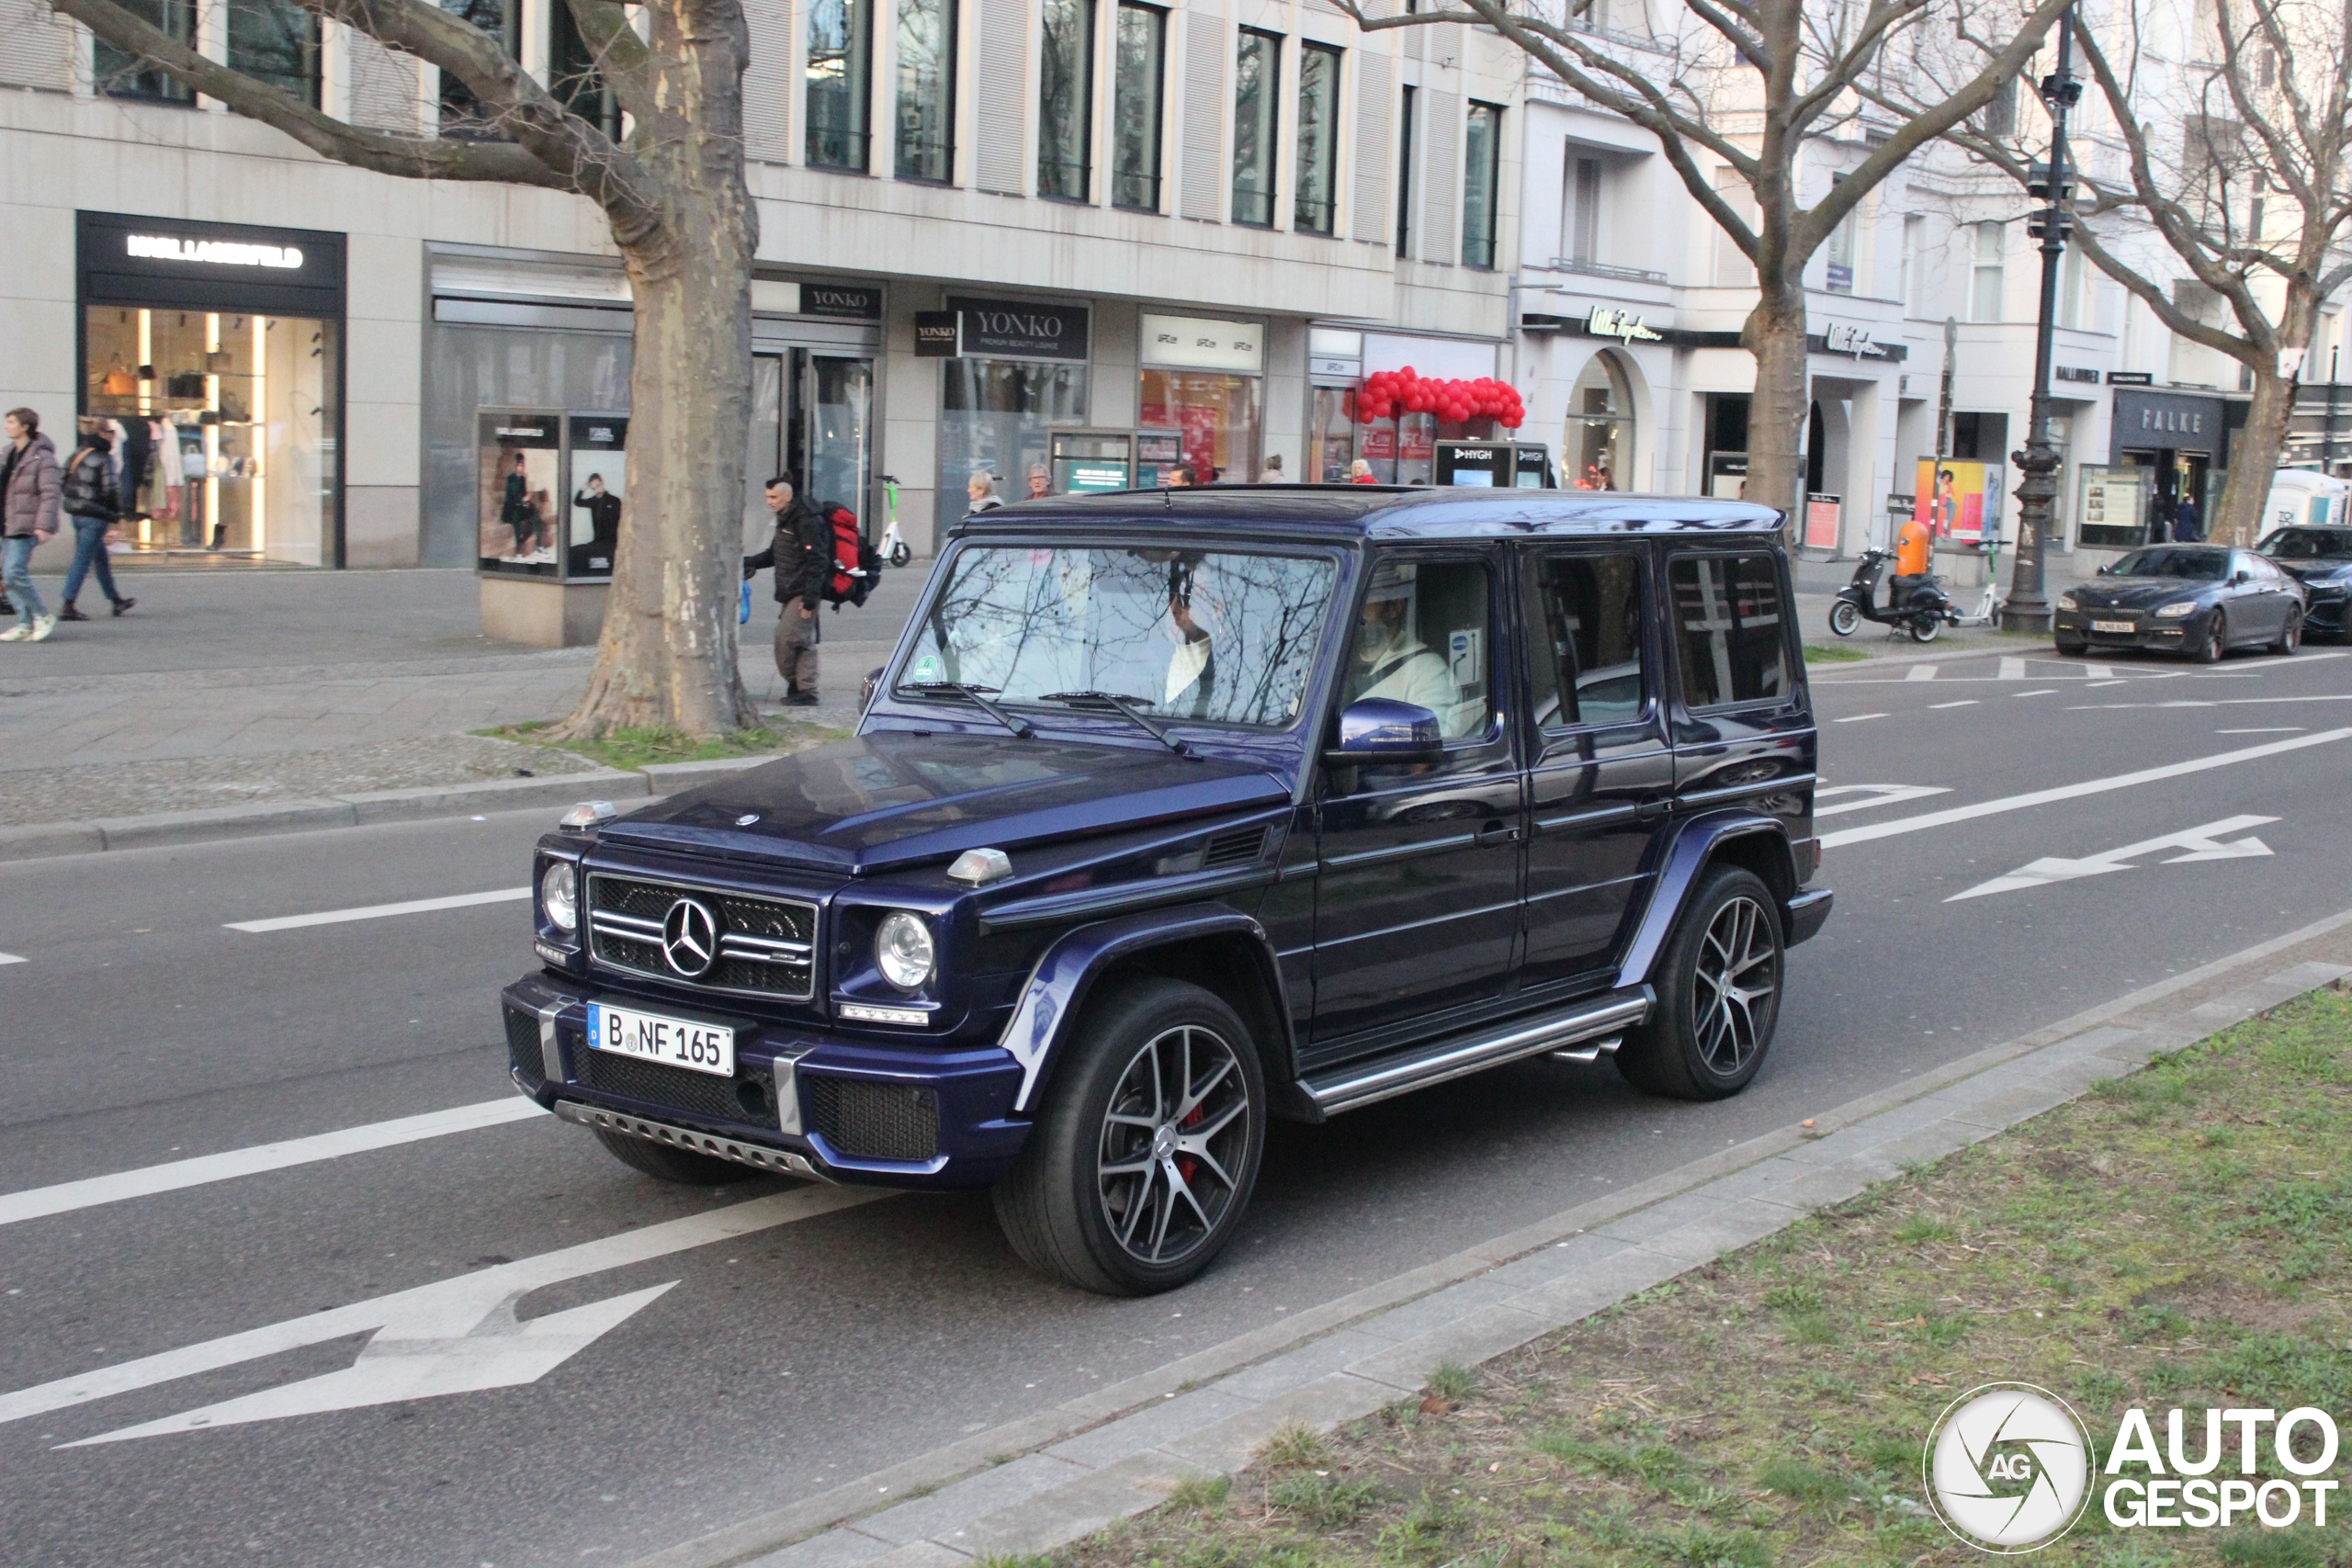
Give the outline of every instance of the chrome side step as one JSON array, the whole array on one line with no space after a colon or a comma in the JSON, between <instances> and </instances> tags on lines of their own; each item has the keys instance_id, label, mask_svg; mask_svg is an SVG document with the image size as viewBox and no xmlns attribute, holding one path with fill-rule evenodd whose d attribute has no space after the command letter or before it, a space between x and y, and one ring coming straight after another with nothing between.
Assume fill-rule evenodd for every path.
<instances>
[{"instance_id":1,"label":"chrome side step","mask_svg":"<svg viewBox=\"0 0 2352 1568\"><path fill-rule=\"evenodd\" d=\"M763 1171L831 1181L799 1153L757 1145L575 1101L559 1100L552 1111L559 1119L582 1126L613 1132L744 1165Z\"/></svg>"},{"instance_id":2,"label":"chrome side step","mask_svg":"<svg viewBox=\"0 0 2352 1568\"><path fill-rule=\"evenodd\" d=\"M1613 992L1531 1020L1521 1019L1492 1030L1450 1041L1408 1060L1344 1069L1323 1077L1302 1080L1300 1087L1323 1114L1331 1115L1530 1055L1555 1054L1570 1060L1590 1062L1619 1048L1624 1030L1646 1021L1655 999L1649 987Z\"/></svg>"}]
</instances>

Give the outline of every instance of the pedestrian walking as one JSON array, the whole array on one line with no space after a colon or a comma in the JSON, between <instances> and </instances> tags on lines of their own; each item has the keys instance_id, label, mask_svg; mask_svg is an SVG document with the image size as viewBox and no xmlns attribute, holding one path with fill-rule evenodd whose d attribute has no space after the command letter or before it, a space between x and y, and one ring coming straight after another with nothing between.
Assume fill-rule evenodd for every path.
<instances>
[{"instance_id":1,"label":"pedestrian walking","mask_svg":"<svg viewBox=\"0 0 2352 1568\"><path fill-rule=\"evenodd\" d=\"M60 621L81 622L93 618L78 610L75 602L84 581L95 568L97 582L118 617L135 606L135 600L118 593L107 549L107 536L120 520L123 508L110 436L102 421L83 420L75 451L65 466L61 484L62 508L75 531L75 550L64 584Z\"/></svg>"},{"instance_id":2,"label":"pedestrian walking","mask_svg":"<svg viewBox=\"0 0 2352 1568\"><path fill-rule=\"evenodd\" d=\"M2173 539L2179 543L2198 543L2203 540L2200 511L2193 495L2183 495L2175 504L2172 516Z\"/></svg>"},{"instance_id":3,"label":"pedestrian walking","mask_svg":"<svg viewBox=\"0 0 2352 1568\"><path fill-rule=\"evenodd\" d=\"M1277 484L1288 482L1283 470L1283 458L1279 453L1268 457L1258 480L1262 484Z\"/></svg>"},{"instance_id":4,"label":"pedestrian walking","mask_svg":"<svg viewBox=\"0 0 2352 1568\"><path fill-rule=\"evenodd\" d=\"M833 570L832 530L817 511L797 496L796 476L786 472L766 481L765 497L775 522L775 535L767 549L743 558L744 576L748 580L763 568L775 569L775 598L781 610L774 647L777 669L786 686L786 706L817 705L820 628L817 615L826 583Z\"/></svg>"},{"instance_id":5,"label":"pedestrian walking","mask_svg":"<svg viewBox=\"0 0 2352 1568\"><path fill-rule=\"evenodd\" d=\"M56 626L32 584L28 565L35 547L58 532L61 506L61 478L53 443L40 432L38 412L19 407L5 414L6 450L0 457L0 570L18 618L18 625L0 634L0 641L46 640Z\"/></svg>"},{"instance_id":6,"label":"pedestrian walking","mask_svg":"<svg viewBox=\"0 0 2352 1568\"><path fill-rule=\"evenodd\" d=\"M969 516L1001 507L1004 503L1000 496L995 492L993 477L985 470L973 472L967 479L967 505L965 516Z\"/></svg>"}]
</instances>

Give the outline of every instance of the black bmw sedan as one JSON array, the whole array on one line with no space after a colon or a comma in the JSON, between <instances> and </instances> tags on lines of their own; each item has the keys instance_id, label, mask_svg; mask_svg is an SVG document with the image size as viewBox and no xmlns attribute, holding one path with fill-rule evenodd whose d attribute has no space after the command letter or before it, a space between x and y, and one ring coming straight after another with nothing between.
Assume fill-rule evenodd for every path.
<instances>
[{"instance_id":1,"label":"black bmw sedan","mask_svg":"<svg viewBox=\"0 0 2352 1568\"><path fill-rule=\"evenodd\" d=\"M2257 552L2301 582L2306 594L2305 623L2309 630L2341 639L2352 635L2352 624L2347 624L2347 606L2352 604L2352 527L2296 525L2275 530L2257 544Z\"/></svg>"},{"instance_id":2,"label":"black bmw sedan","mask_svg":"<svg viewBox=\"0 0 2352 1568\"><path fill-rule=\"evenodd\" d=\"M2202 662L2216 662L2233 648L2260 646L2275 653L2292 654L2300 641L2305 616L2305 589L2295 578L2255 551L2217 545L2169 545L2135 550L2054 602L2053 634L2057 651L2070 656L2098 650L2147 649L2188 654Z\"/></svg>"}]
</instances>

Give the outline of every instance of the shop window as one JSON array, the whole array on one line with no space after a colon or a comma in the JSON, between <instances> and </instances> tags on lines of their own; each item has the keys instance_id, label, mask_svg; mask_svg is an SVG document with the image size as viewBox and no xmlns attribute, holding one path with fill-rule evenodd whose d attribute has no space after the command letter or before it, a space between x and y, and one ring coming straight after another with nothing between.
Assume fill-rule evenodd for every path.
<instances>
[{"instance_id":1,"label":"shop window","mask_svg":"<svg viewBox=\"0 0 2352 1568\"><path fill-rule=\"evenodd\" d=\"M1401 90L1397 124L1398 157L1395 243L1394 256L1400 259L1410 255L1412 204L1418 188L1413 178L1417 118L1417 87L1406 85Z\"/></svg>"},{"instance_id":2,"label":"shop window","mask_svg":"<svg viewBox=\"0 0 2352 1568\"><path fill-rule=\"evenodd\" d=\"M194 90L160 70L148 65L141 56L119 51L102 39L94 40L94 72L98 91L108 96L183 104L194 103ZM193 49L196 42L196 11L194 0L116 0L127 13L158 28L173 40Z\"/></svg>"},{"instance_id":3,"label":"shop window","mask_svg":"<svg viewBox=\"0 0 2352 1568\"><path fill-rule=\"evenodd\" d=\"M454 139L493 139L505 134L469 87L452 72L439 73L438 108L439 135ZM441 9L487 34L511 58L519 58L521 41L520 0L439 0Z\"/></svg>"},{"instance_id":4,"label":"shop window","mask_svg":"<svg viewBox=\"0 0 2352 1568\"><path fill-rule=\"evenodd\" d=\"M1325 235L1332 234L1336 220L1336 172L1341 52L1336 48L1307 42L1302 46L1293 228L1299 231Z\"/></svg>"},{"instance_id":5,"label":"shop window","mask_svg":"<svg viewBox=\"0 0 2352 1568\"><path fill-rule=\"evenodd\" d=\"M954 178L953 151L956 0L899 0L896 65L898 114L894 168L898 177L945 184Z\"/></svg>"},{"instance_id":6,"label":"shop window","mask_svg":"<svg viewBox=\"0 0 2352 1568\"><path fill-rule=\"evenodd\" d=\"M809 8L806 75L806 161L813 166L860 172L869 168L869 96L873 0L815 0Z\"/></svg>"},{"instance_id":7,"label":"shop window","mask_svg":"<svg viewBox=\"0 0 2352 1568\"><path fill-rule=\"evenodd\" d=\"M1502 107L1475 101L1470 106L1465 127L1462 261L1465 266L1492 269L1496 260Z\"/></svg>"},{"instance_id":8,"label":"shop window","mask_svg":"<svg viewBox=\"0 0 2352 1568\"><path fill-rule=\"evenodd\" d=\"M1638 718L1644 704L1642 576L1641 557L1629 551L1547 556L1531 564L1528 628L1543 628L1542 637L1529 637L1530 697L1538 725L1546 731Z\"/></svg>"},{"instance_id":9,"label":"shop window","mask_svg":"<svg viewBox=\"0 0 2352 1568\"><path fill-rule=\"evenodd\" d=\"M1161 135L1167 11L1155 6L1124 3L1119 6L1114 83L1113 204L1122 208L1156 213L1160 208Z\"/></svg>"},{"instance_id":10,"label":"shop window","mask_svg":"<svg viewBox=\"0 0 2352 1568\"><path fill-rule=\"evenodd\" d=\"M550 89L570 112L594 126L607 137L617 140L621 134L620 115L616 100L598 69L598 52L581 31L571 7L561 0L555 0L549 8Z\"/></svg>"},{"instance_id":11,"label":"shop window","mask_svg":"<svg viewBox=\"0 0 2352 1568\"><path fill-rule=\"evenodd\" d=\"M1679 557L1670 562L1668 575L1684 702L1691 710L1782 698L1790 690L1790 664L1782 596L1774 558L1767 555Z\"/></svg>"},{"instance_id":12,"label":"shop window","mask_svg":"<svg viewBox=\"0 0 2352 1568\"><path fill-rule=\"evenodd\" d=\"M1980 322L1993 322L2002 320L2005 287L2004 225L1996 220L1973 224L1973 250L1972 265L1971 321Z\"/></svg>"},{"instance_id":13,"label":"shop window","mask_svg":"<svg viewBox=\"0 0 2352 1568\"><path fill-rule=\"evenodd\" d=\"M1278 36L1243 28L1237 45L1233 222L1269 229L1273 224L1281 39Z\"/></svg>"},{"instance_id":14,"label":"shop window","mask_svg":"<svg viewBox=\"0 0 2352 1568\"><path fill-rule=\"evenodd\" d=\"M977 472L990 476L1000 494L1016 498L1029 494L1028 475L1050 473L1050 433L1055 427L1083 426L1088 420L1090 385L1088 367L1082 364L959 358L944 362L937 493L943 519L960 512L968 479Z\"/></svg>"},{"instance_id":15,"label":"shop window","mask_svg":"<svg viewBox=\"0 0 2352 1568\"><path fill-rule=\"evenodd\" d=\"M1594 355L1571 389L1569 412L1563 449L1566 461L1565 481L1570 488L1602 491L1626 490L1632 462L1634 418L1628 383L1614 357L1606 352Z\"/></svg>"},{"instance_id":16,"label":"shop window","mask_svg":"<svg viewBox=\"0 0 2352 1568\"><path fill-rule=\"evenodd\" d=\"M1187 370L1144 369L1141 374L1139 423L1144 428L1177 431L1183 458L1192 465L1203 484L1221 477L1238 483L1254 479L1259 470L1261 411L1261 377Z\"/></svg>"},{"instance_id":17,"label":"shop window","mask_svg":"<svg viewBox=\"0 0 2352 1568\"><path fill-rule=\"evenodd\" d=\"M231 0L226 16L226 64L315 107L321 104L320 35L318 16L289 0Z\"/></svg>"},{"instance_id":18,"label":"shop window","mask_svg":"<svg viewBox=\"0 0 2352 1568\"><path fill-rule=\"evenodd\" d=\"M1094 20L1093 0L1044 0L1041 51L1038 189L1041 195L1082 202L1090 199L1091 96Z\"/></svg>"},{"instance_id":19,"label":"shop window","mask_svg":"<svg viewBox=\"0 0 2352 1568\"><path fill-rule=\"evenodd\" d=\"M1352 387L1320 385L1314 387L1308 436L1309 449L1302 479L1308 482L1339 483L1350 481L1352 461L1358 457L1356 432L1356 389Z\"/></svg>"}]
</instances>

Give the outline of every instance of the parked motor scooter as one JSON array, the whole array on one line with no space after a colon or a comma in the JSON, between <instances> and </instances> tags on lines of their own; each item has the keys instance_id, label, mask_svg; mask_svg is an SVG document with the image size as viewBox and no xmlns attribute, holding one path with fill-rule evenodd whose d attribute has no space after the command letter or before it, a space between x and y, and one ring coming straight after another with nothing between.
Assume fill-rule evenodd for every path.
<instances>
[{"instance_id":1,"label":"parked motor scooter","mask_svg":"<svg viewBox=\"0 0 2352 1568\"><path fill-rule=\"evenodd\" d=\"M1949 597L1932 575L1894 577L1890 581L1887 604L1883 609L1875 604L1876 591L1890 557L1883 550L1865 549L1849 583L1838 591L1829 615L1829 629L1839 637L1851 637L1864 620L1905 629L1917 643L1933 642L1945 625L1958 625L1961 618Z\"/></svg>"}]
</instances>

